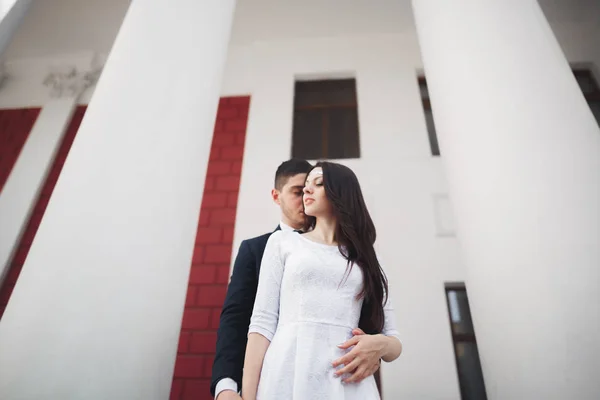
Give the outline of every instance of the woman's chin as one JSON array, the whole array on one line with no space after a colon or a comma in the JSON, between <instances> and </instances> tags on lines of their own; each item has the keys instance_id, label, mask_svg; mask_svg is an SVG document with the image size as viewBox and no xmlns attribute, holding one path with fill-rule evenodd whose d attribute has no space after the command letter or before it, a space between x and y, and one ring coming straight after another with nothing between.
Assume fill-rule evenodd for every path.
<instances>
[{"instance_id":1,"label":"woman's chin","mask_svg":"<svg viewBox=\"0 0 600 400\"><path fill-rule=\"evenodd\" d=\"M304 212L307 216L312 217L318 217L318 210L311 209L310 207L306 207Z\"/></svg>"}]
</instances>

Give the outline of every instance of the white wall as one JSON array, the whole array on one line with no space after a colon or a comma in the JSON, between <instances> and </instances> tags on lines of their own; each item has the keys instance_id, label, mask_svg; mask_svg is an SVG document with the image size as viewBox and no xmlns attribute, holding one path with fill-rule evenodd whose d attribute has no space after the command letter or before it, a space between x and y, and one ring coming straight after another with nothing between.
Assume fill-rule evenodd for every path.
<instances>
[{"instance_id":1,"label":"white wall","mask_svg":"<svg viewBox=\"0 0 600 400\"><path fill-rule=\"evenodd\" d=\"M450 399L460 398L444 291L444 282L462 280L464 276L456 237L437 237L433 195L446 193L446 183L439 159L431 157L416 78L422 66L408 1L392 0L317 1L285 2L270 0L239 0L222 90L223 95L252 94L240 193L234 248L244 239L273 229L278 222L278 209L268 201L273 175L278 164L290 156L294 77L300 75L344 72L353 74L357 80L362 158L343 162L357 172L379 233L377 245L382 262L388 274L405 348L404 354L397 362L383 367L384 392L387 398ZM43 0L36 3L7 51L9 78L0 94L0 108L41 105L47 101L47 90L40 85L49 64L78 58L77 54L93 52L103 57L109 50L129 2L125 0ZM570 62L600 62L600 26L597 21L600 9L592 0L544 0L543 6ZM92 93L90 89L82 101L87 102Z\"/></svg>"}]
</instances>

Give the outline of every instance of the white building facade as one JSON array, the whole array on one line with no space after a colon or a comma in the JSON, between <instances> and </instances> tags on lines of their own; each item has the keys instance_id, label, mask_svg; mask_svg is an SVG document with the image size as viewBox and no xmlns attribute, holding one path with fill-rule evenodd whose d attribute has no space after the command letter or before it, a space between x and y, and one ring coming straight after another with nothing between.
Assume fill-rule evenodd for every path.
<instances>
[{"instance_id":1,"label":"white building facade","mask_svg":"<svg viewBox=\"0 0 600 400\"><path fill-rule=\"evenodd\" d=\"M382 366L382 394L385 399L480 399L484 383L487 399L600 399L600 289L600 135L597 90L574 78L578 74L600 83L600 4L591 0L434 1L430 0L275 1L271 0L103 0L18 0L0 21L1 40L5 40L0 104L0 399L208 399L216 330L232 262L242 240L275 229L279 212L269 199L275 167L293 155L296 82L354 79L360 156L335 159L356 171L378 231L377 250L389 280L405 351L397 361ZM433 138L428 103L433 111L440 155Z\"/></svg>"}]
</instances>

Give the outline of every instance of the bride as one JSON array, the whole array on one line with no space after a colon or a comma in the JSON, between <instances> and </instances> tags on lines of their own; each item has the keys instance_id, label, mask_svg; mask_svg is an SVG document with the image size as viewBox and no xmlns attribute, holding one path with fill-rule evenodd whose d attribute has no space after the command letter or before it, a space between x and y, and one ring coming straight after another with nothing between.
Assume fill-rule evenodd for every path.
<instances>
[{"instance_id":1,"label":"bride","mask_svg":"<svg viewBox=\"0 0 600 400\"><path fill-rule=\"evenodd\" d=\"M390 362L399 357L402 347L395 324L392 307L387 295L388 291L387 280L374 251L376 231L365 204L357 178L349 168L336 163L320 162L309 172L305 185L303 199L306 216L305 233L276 231L269 239L262 260L257 294L249 330L242 385L242 399L247 400L367 400L380 398L373 376L362 367L360 360L376 351L384 361ZM358 325L367 335L353 336L352 332Z\"/></svg>"}]
</instances>

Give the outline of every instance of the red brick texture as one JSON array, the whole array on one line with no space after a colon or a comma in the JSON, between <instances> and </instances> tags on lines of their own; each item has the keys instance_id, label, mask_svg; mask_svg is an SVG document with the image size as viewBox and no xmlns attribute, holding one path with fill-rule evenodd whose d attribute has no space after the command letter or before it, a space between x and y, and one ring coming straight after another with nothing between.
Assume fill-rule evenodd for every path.
<instances>
[{"instance_id":1,"label":"red brick texture","mask_svg":"<svg viewBox=\"0 0 600 400\"><path fill-rule=\"evenodd\" d=\"M78 106L60 145L59 150L44 184L41 192L13 258L11 261L6 279L0 288L0 319L1 319L11 294L19 275L46 208L67 156L86 110L86 106ZM15 125L23 131L27 125L30 130L40 109L25 109L23 110L6 110L0 111L0 124L4 124L6 118L3 113L21 113L22 119L26 115L31 121L27 123L23 122ZM6 147L4 125L0 125L2 129L2 142L0 146L0 152L3 160L6 153L11 158L15 148ZM25 134L19 134L26 138L29 132L28 130ZM11 142L15 144L15 138Z\"/></svg>"},{"instance_id":2,"label":"red brick texture","mask_svg":"<svg viewBox=\"0 0 600 400\"><path fill-rule=\"evenodd\" d=\"M224 301L228 284L237 201L239 189L247 120L250 97L228 97L220 100L213 137L190 274L189 281L171 393L171 400L210 400L210 378L215 351L216 333L219 323L220 311Z\"/></svg>"},{"instance_id":3,"label":"red brick texture","mask_svg":"<svg viewBox=\"0 0 600 400\"><path fill-rule=\"evenodd\" d=\"M12 109L0 110L0 194L12 170L35 122L41 109L39 108L26 108L22 109Z\"/></svg>"}]
</instances>

